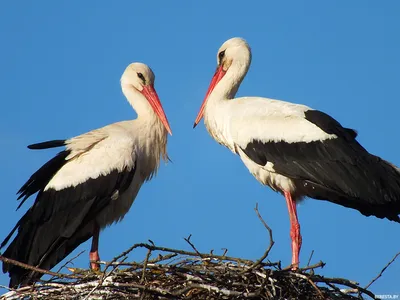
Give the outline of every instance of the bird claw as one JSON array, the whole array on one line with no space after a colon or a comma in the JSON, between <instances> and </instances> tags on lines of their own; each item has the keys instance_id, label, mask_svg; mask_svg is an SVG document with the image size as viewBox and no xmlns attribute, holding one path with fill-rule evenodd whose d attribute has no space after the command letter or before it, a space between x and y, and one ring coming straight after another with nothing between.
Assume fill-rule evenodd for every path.
<instances>
[{"instance_id":1,"label":"bird claw","mask_svg":"<svg viewBox=\"0 0 400 300\"><path fill-rule=\"evenodd\" d=\"M294 272L300 271L299 270L299 264L291 263L293 264L291 264L288 266L282 269L283 270L285 271L290 270Z\"/></svg>"},{"instance_id":2,"label":"bird claw","mask_svg":"<svg viewBox=\"0 0 400 300\"><path fill-rule=\"evenodd\" d=\"M90 266L91 270L95 271L99 271L100 270L100 266L98 262L100 259L98 251L97 250L95 251L90 252L89 256L90 260Z\"/></svg>"}]
</instances>

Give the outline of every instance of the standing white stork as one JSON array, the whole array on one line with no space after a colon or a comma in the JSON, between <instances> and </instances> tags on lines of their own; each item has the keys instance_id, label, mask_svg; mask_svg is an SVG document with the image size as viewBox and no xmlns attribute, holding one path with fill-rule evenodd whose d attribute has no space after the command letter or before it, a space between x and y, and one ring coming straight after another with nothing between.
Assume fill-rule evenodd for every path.
<instances>
[{"instance_id":1,"label":"standing white stork","mask_svg":"<svg viewBox=\"0 0 400 300\"><path fill-rule=\"evenodd\" d=\"M66 140L55 140L27 146L31 149L43 149L63 146L67 148L45 164L29 178L19 191L19 199L23 198L18 208L32 195L39 192L32 207L28 210L1 244L1 248L6 245L14 232L18 229L18 233L4 253L5 257L44 269L51 269L79 245L92 237L90 257L92 269L99 269L99 265L93 261L99 261L98 242L100 229L122 219L130 208L142 184L153 176L159 168L160 158L168 159L166 147L167 141L167 132L172 133L168 121L154 87L155 76L147 65L140 63L132 63L126 69L121 78L122 91L131 105L137 112L137 119L115 123ZM40 278L42 274L26 270L11 264L3 263L3 272L9 272L11 287L28 284Z\"/></svg>"},{"instance_id":2,"label":"standing white stork","mask_svg":"<svg viewBox=\"0 0 400 300\"><path fill-rule=\"evenodd\" d=\"M230 149L233 153L238 154L246 166L259 182L283 194L287 203L291 226L290 234L292 241L292 267L297 269L299 262L299 254L302 241L295 203L304 197L325 200L347 207L359 210L363 214L367 216L373 215L379 218L386 218L400 223L400 170L386 161L367 152L356 140L357 132L341 126L335 119L320 111L301 105L271 99L256 97L245 97L233 99L251 63L251 51L246 41L240 38L232 38L224 43L219 50L217 57L218 66L194 124L194 128L204 115L204 123L211 136L219 143Z\"/></svg>"}]
</instances>

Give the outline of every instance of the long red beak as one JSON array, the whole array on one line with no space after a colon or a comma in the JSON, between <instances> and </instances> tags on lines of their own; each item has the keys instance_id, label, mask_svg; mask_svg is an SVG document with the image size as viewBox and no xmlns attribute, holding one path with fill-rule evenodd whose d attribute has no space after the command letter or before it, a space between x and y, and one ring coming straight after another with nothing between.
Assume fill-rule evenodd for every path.
<instances>
[{"instance_id":1,"label":"long red beak","mask_svg":"<svg viewBox=\"0 0 400 300\"><path fill-rule=\"evenodd\" d=\"M152 85L148 85L143 87L142 94L146 97L150 104L152 108L159 118L163 124L170 135L172 135L172 132L169 123L158 96L153 86Z\"/></svg>"},{"instance_id":2,"label":"long red beak","mask_svg":"<svg viewBox=\"0 0 400 300\"><path fill-rule=\"evenodd\" d=\"M226 73L226 71L224 71L222 65L218 67L212 79L209 87L207 91L206 95L200 108L200 110L198 114L194 123L193 128L195 128L202 118L204 113L204 109L208 98L211 93L220 80L223 78Z\"/></svg>"}]
</instances>

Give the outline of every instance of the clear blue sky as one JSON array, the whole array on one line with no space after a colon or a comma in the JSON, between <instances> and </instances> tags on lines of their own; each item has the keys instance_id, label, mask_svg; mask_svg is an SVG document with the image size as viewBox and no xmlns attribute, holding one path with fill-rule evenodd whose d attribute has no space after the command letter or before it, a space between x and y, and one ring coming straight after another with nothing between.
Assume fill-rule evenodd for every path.
<instances>
[{"instance_id":1,"label":"clear blue sky","mask_svg":"<svg viewBox=\"0 0 400 300\"><path fill-rule=\"evenodd\" d=\"M331 114L344 125L358 130L360 142L371 152L400 166L399 148L400 144L398 112L400 105L400 1L388 1L255 1L251 4L241 1L159 1L5 1L0 4L0 99L0 153L2 198L1 239L5 236L34 199L29 200L21 211L14 212L17 205L15 193L28 177L57 151L29 151L25 145L46 140L68 138L111 123L136 117L120 91L119 79L125 67L131 62L140 61L151 66L156 75L156 87L175 134L169 139L168 150L173 163L162 166L157 177L143 187L131 210L122 222L106 229L100 237L101 259L108 260L135 243L151 239L158 245L190 249L182 239L192 233L195 245L202 251L229 249L229 254L255 259L262 255L267 245L267 233L252 210L258 201L261 214L273 230L276 243L270 255L270 260L282 260L283 265L289 265L291 257L288 214L284 198L259 184L241 163L240 159L218 144L208 135L202 122L194 131L192 125L216 66L216 51L225 40L238 35L247 39L253 50L253 64L239 91L238 96L263 96L304 104ZM346 277L365 284L400 250L400 224L361 215L359 212L321 201L307 200L298 207L303 236L301 264L305 266L311 250L315 250L313 262L321 260L327 263L322 273L328 276ZM400 260L372 287L377 294L400 294ZM88 251L75 261L78 267L88 267ZM8 276L0 274L0 284L8 284ZM84 243L77 251L89 249L89 243ZM131 259L142 259L142 252Z\"/></svg>"}]
</instances>

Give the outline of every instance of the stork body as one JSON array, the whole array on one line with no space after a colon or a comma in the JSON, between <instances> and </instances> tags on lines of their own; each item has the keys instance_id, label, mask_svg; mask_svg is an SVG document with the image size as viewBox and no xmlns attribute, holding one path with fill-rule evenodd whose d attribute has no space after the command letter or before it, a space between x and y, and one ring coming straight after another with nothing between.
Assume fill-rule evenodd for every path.
<instances>
[{"instance_id":1,"label":"stork body","mask_svg":"<svg viewBox=\"0 0 400 300\"><path fill-rule=\"evenodd\" d=\"M218 51L218 66L195 122L195 127L203 116L205 125L211 136L219 143L225 146L240 157L245 165L258 181L283 194L287 203L291 226L292 250L292 264L294 268L298 267L300 250L302 241L295 203L305 197L329 201L347 207L359 210L363 214L367 216L373 215L379 218L386 218L400 223L400 174L398 168L386 161L367 152L356 140L357 134L354 130L342 127L340 123L325 113L306 106L272 99L256 97L246 97L233 99L250 65L251 59L250 48L245 41L239 38L234 38L225 42Z\"/></svg>"},{"instance_id":2,"label":"stork body","mask_svg":"<svg viewBox=\"0 0 400 300\"><path fill-rule=\"evenodd\" d=\"M18 192L23 200L19 207L32 195L38 192L35 203L18 222L0 246L4 247L17 229L17 235L2 255L9 258L44 269L50 269L63 259L80 244L93 237L90 255L92 269L99 269L98 264L92 261L99 261L98 247L99 230L122 219L130 208L142 184L153 176L157 171L161 158L167 159L166 145L167 141L167 132L171 132L168 122L153 86L154 76L150 68L143 64L135 63L128 66L121 79L122 89L129 102L137 112L138 118L134 120L118 122L70 139L45 142L28 146L31 149L42 149L65 146L63 150L34 173ZM3 272L9 272L11 288L22 284L28 284L40 278L41 274L25 270L10 264L3 264Z\"/></svg>"}]
</instances>

